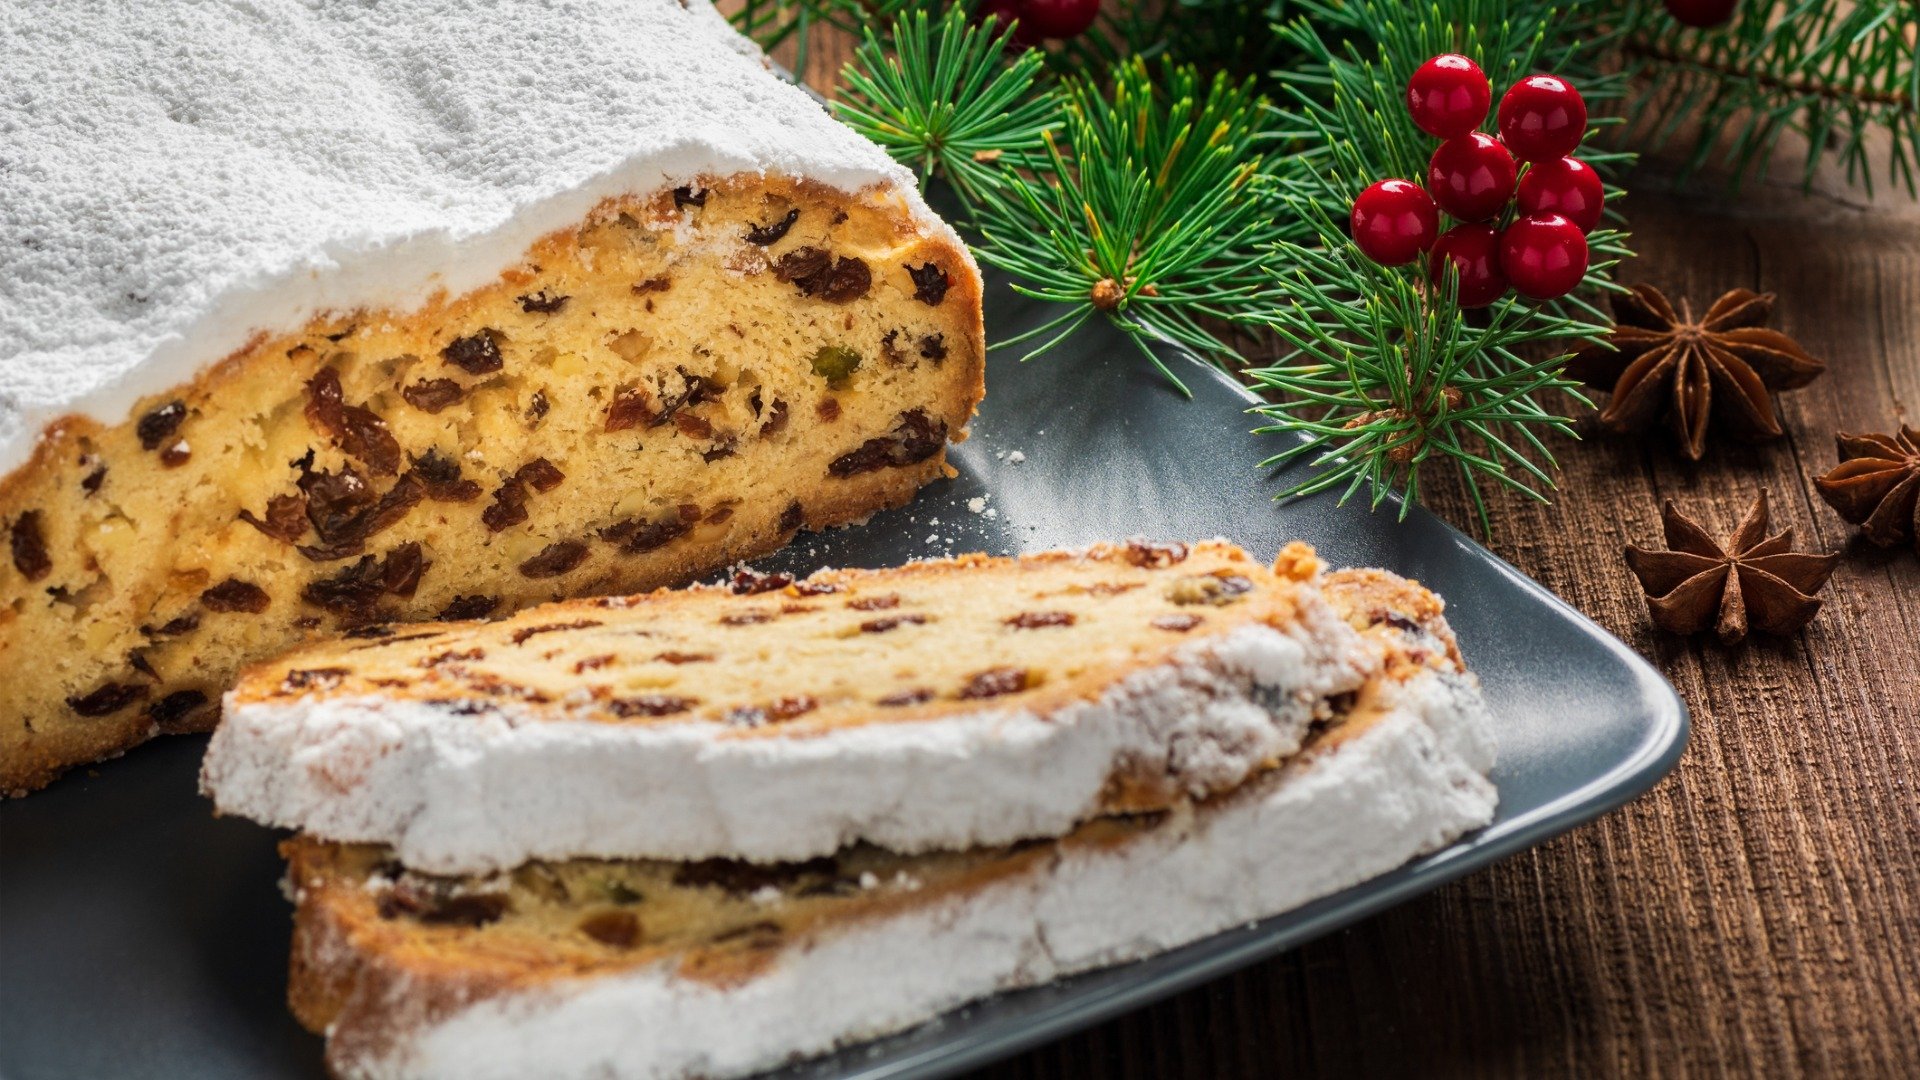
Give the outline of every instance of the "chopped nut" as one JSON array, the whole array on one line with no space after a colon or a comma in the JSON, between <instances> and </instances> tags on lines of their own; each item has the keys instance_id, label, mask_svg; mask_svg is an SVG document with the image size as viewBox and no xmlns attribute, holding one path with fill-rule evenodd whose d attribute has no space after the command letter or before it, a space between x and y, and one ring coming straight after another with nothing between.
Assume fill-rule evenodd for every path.
<instances>
[{"instance_id":1,"label":"chopped nut","mask_svg":"<svg viewBox=\"0 0 1920 1080\"><path fill-rule=\"evenodd\" d=\"M1198 626L1204 621L1202 616L1191 614L1164 614L1151 619L1151 624L1154 628L1175 632L1187 632Z\"/></svg>"},{"instance_id":2,"label":"chopped nut","mask_svg":"<svg viewBox=\"0 0 1920 1080\"><path fill-rule=\"evenodd\" d=\"M858 352L847 346L824 346L815 352L811 362L813 373L826 379L829 386L835 389L845 389L854 373L861 365L862 357Z\"/></svg>"},{"instance_id":3,"label":"chopped nut","mask_svg":"<svg viewBox=\"0 0 1920 1080\"><path fill-rule=\"evenodd\" d=\"M1254 587L1252 581L1243 575L1186 575L1175 579L1168 586L1165 595L1170 602L1181 605L1205 604L1215 606L1222 606L1236 602Z\"/></svg>"}]
</instances>

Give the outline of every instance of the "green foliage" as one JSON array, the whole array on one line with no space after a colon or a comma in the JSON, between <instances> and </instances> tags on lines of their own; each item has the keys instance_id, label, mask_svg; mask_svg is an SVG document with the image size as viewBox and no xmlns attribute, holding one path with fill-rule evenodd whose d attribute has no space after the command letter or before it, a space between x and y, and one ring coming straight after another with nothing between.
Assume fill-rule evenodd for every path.
<instances>
[{"instance_id":1,"label":"green foliage","mask_svg":"<svg viewBox=\"0 0 1920 1080\"><path fill-rule=\"evenodd\" d=\"M1621 40L1621 55L1647 92L1636 105L1635 137L1656 148L1690 137L1694 146L1685 165L1690 172L1719 156L1738 180L1770 168L1776 143L1788 132L1799 134L1808 146L1802 179L1809 184L1824 155L1839 157L1850 181L1871 187L1875 178L1869 151L1878 137L1890 144L1885 176L1911 194L1920 194L1915 173L1920 161L1920 62L1916 62L1916 37L1920 35L1920 5L1911 0L1743 0L1728 26L1692 29L1671 18L1657 0L1633 0L1623 5L1595 5L1588 13L1591 22Z\"/></svg>"},{"instance_id":2,"label":"green foliage","mask_svg":"<svg viewBox=\"0 0 1920 1080\"><path fill-rule=\"evenodd\" d=\"M1030 174L1009 174L976 205L972 222L982 238L977 257L1014 275L1018 292L1069 306L1060 317L1015 340L1043 339L1031 355L1045 350L1097 313L1131 337L1165 376L1185 389L1157 351L1169 342L1210 360L1229 361L1237 354L1203 320L1246 321L1268 281L1262 262L1274 236L1268 163L1258 128L1261 103L1245 82L1164 61L1157 76L1137 57L1118 66L1110 90L1090 78L1068 78L1061 87L1065 123Z\"/></svg>"},{"instance_id":3,"label":"green foliage","mask_svg":"<svg viewBox=\"0 0 1920 1080\"><path fill-rule=\"evenodd\" d=\"M1459 52L1481 62L1498 93L1527 72L1554 71L1571 78L1591 102L1602 103L1620 92L1619 78L1599 76L1555 30L1560 14L1548 3L1446 0L1415 7L1387 0L1358 0L1343 4L1302 3L1302 15L1283 30L1308 61L1280 76L1285 98L1274 125L1298 146L1288 157L1281 201L1288 217L1308 225L1309 240L1281 239L1273 251L1275 293L1263 319L1285 345L1276 362L1245 374L1274 401L1255 410L1273 421L1260 432L1304 432L1308 441L1281 452L1270 465L1309 455L1322 471L1281 494L1291 495L1344 486L1343 499L1365 486L1375 505L1395 490L1417 501L1421 466L1438 459L1462 471L1485 524L1480 482L1509 486L1537 498L1552 485L1553 458L1540 433L1572 434L1567 421L1542 404L1542 391L1571 388L1558 372L1567 351L1605 332L1607 319L1591 304L1591 294L1611 287L1610 271L1627 252L1620 232L1602 227L1589 236L1592 258L1583 294L1544 304L1510 295L1483 313L1462 312L1447 293L1426 286L1424 266L1384 269L1358 253L1343 225L1353 197L1372 181L1393 176L1421 180L1436 141L1415 127L1404 106L1404 88L1415 67L1439 52ZM1582 158L1604 169L1622 155L1582 151ZM1344 45L1329 45L1322 31L1342 31Z\"/></svg>"},{"instance_id":4,"label":"green foliage","mask_svg":"<svg viewBox=\"0 0 1920 1080\"><path fill-rule=\"evenodd\" d=\"M1003 65L1007 36L968 23L963 12L953 8L933 25L924 11L910 12L895 23L884 43L869 25L855 59L844 72L845 93L835 106L838 117L920 174L923 185L936 174L955 186L966 201L974 201L999 184L1007 171L1044 153L1043 133L1060 123L1060 96L1039 81L1045 69L1041 51L1020 49Z\"/></svg>"}]
</instances>

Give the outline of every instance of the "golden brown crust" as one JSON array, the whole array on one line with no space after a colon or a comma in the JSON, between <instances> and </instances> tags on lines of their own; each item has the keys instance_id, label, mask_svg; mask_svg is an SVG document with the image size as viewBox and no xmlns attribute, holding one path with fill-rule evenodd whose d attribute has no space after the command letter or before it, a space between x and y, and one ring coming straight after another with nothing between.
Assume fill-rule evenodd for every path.
<instances>
[{"instance_id":1,"label":"golden brown crust","mask_svg":"<svg viewBox=\"0 0 1920 1080\"><path fill-rule=\"evenodd\" d=\"M546 236L497 284L457 297L435 296L417 311L328 313L294 334L263 335L178 388L143 401L117 426L74 415L49 426L28 463L0 479L0 791L17 794L43 785L68 766L114 754L164 731L207 730L237 664L374 619L425 620L478 593L504 611L555 598L669 585L781 546L798 529L846 523L907 501L922 483L951 473L931 433L959 440L984 388L979 283L964 252L911 218L898 194L879 188L850 197L806 180L714 178L691 206L667 192L601 205L582 226ZM296 540L281 540L240 521L239 511L271 523L271 498L300 496L314 476L341 478L349 469L394 511L383 518L338 514L345 538L318 536L295 511ZM364 556L398 586L375 601L311 602L304 588L350 572ZM671 508L700 515L675 538L635 554L593 532L629 520L652 526ZM555 492L527 482L496 528L479 522L536 457L559 462L566 484ZM864 356L848 387L824 383L815 337ZM430 450L460 483L425 496L401 490ZM894 430L911 452L872 451L858 468L829 478L827 462ZM914 267L945 273L937 304L915 298ZM788 232L763 245L740 236L802 210ZM671 401L660 383L677 368L702 395ZM314 409L323 377L337 378L334 412ZM806 252L825 253L826 272L781 261ZM865 275L848 288L832 260L859 262ZM639 418L615 422L612 398L628 394ZM424 567L413 581L397 561L409 543ZM261 591L224 594L201 599L232 578ZM27 559L7 557L15 534L26 535ZM781 461L819 471L817 476L781 474ZM769 501L781 487L801 497Z\"/></svg>"}]
</instances>

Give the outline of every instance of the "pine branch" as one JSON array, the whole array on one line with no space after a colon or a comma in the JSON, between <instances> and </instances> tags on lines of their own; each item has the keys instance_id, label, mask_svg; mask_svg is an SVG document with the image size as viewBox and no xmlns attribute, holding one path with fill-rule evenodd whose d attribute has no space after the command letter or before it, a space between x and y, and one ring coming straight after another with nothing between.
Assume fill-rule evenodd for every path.
<instances>
[{"instance_id":1,"label":"pine branch","mask_svg":"<svg viewBox=\"0 0 1920 1080\"><path fill-rule=\"evenodd\" d=\"M1219 363L1238 359L1235 350L1204 323L1207 319L1247 322L1268 286L1263 253L1284 230L1271 219L1272 179L1258 126L1262 103L1246 83L1167 62L1157 76L1137 57L1116 68L1110 92L1091 77L1071 77L1062 84L1064 122L1029 175L1005 174L1003 185L985 192L971 219L983 241L975 249L981 261L1010 272L1024 295L1069 305L1059 318L1006 344L1040 339L1027 358L1044 351L1097 313L1127 334L1163 375L1185 392L1185 386L1159 355L1169 345Z\"/></svg>"},{"instance_id":2,"label":"pine branch","mask_svg":"<svg viewBox=\"0 0 1920 1080\"><path fill-rule=\"evenodd\" d=\"M1717 155L1731 168L1734 185L1772 168L1775 145L1788 131L1801 135L1808 145L1801 181L1809 186L1821 161L1831 154L1843 161L1849 180L1871 189L1874 178L1870 144L1884 136L1890 148L1885 176L1914 195L1920 195L1915 166L1920 165L1920 63L1916 63L1916 36L1920 34L1920 7L1911 0L1747 0L1729 25L1699 31L1670 18L1655 0L1634 0L1617 11L1597 9L1593 25L1616 24L1629 70L1650 90L1632 133L1657 149L1690 135L1694 144L1683 170L1692 173Z\"/></svg>"},{"instance_id":3,"label":"pine branch","mask_svg":"<svg viewBox=\"0 0 1920 1080\"><path fill-rule=\"evenodd\" d=\"M1009 35L969 24L964 9L951 8L934 24L923 10L908 13L893 25L885 42L869 26L857 54L842 74L847 93L834 106L839 118L919 174L923 188L935 175L953 184L967 205L979 201L1015 168L1039 160L1045 149L1043 134L1060 123L1061 101L1051 85L1040 82L1045 63L1037 50L1020 50L1004 65Z\"/></svg>"},{"instance_id":4,"label":"pine branch","mask_svg":"<svg viewBox=\"0 0 1920 1080\"><path fill-rule=\"evenodd\" d=\"M1374 506L1397 490L1404 510L1419 497L1420 469L1429 462L1448 461L1466 477L1484 528L1488 523L1480 484L1506 486L1543 500L1555 462L1540 434L1572 435L1568 422L1539 403L1543 391L1572 389L1559 370L1571 348L1604 334L1606 322L1589 297L1611 286L1610 270L1626 254L1623 234L1603 227L1589 236L1592 259L1582 294L1544 304L1509 296L1478 316L1455 305L1451 275L1444 291L1427 285L1424 265L1389 270L1369 261L1352 246L1343 224L1353 197L1369 183L1386 177L1422 178L1435 141L1415 128L1404 106L1404 88L1415 67L1437 52L1458 52L1480 59L1496 91L1531 71L1556 71L1573 78L1588 99L1603 101L1619 92L1619 80L1599 77L1557 30L1559 13L1547 3L1446 0L1410 10L1392 0L1360 0L1343 4L1303 3L1303 15L1284 31L1310 60L1281 78L1287 97L1274 125L1293 140L1282 203L1309 229L1310 239L1275 245L1276 295L1266 322L1287 348L1274 364L1245 373L1278 400L1255 410L1274 422L1260 431L1305 433L1308 441L1274 456L1269 465L1308 456L1322 471L1282 493L1283 497L1342 487L1342 500L1365 488ZM1621 155L1583 152L1583 159L1603 168ZM1346 44L1336 48L1322 36L1328 28L1341 32Z\"/></svg>"}]
</instances>

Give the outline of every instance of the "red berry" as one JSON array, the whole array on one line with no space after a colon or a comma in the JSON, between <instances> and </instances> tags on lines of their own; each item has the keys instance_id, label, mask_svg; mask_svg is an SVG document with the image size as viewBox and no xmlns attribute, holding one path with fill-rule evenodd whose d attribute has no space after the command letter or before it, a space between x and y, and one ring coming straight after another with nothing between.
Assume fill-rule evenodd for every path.
<instances>
[{"instance_id":1,"label":"red berry","mask_svg":"<svg viewBox=\"0 0 1920 1080\"><path fill-rule=\"evenodd\" d=\"M1498 140L1477 130L1441 143L1431 157L1428 173L1428 189L1439 208L1461 221L1477 221L1492 217L1501 211L1514 194L1516 166L1510 153Z\"/></svg>"},{"instance_id":2,"label":"red berry","mask_svg":"<svg viewBox=\"0 0 1920 1080\"><path fill-rule=\"evenodd\" d=\"M1018 0L1019 14L1028 31L1042 38L1061 39L1075 37L1086 31L1093 24L1100 10L1100 0Z\"/></svg>"},{"instance_id":3,"label":"red berry","mask_svg":"<svg viewBox=\"0 0 1920 1080\"><path fill-rule=\"evenodd\" d=\"M1585 133L1587 113L1583 98L1568 82L1554 75L1531 75L1515 83L1504 96L1499 107L1498 126L1503 140L1516 158L1530 162L1544 162L1569 155L1577 148Z\"/></svg>"},{"instance_id":4,"label":"red berry","mask_svg":"<svg viewBox=\"0 0 1920 1080\"><path fill-rule=\"evenodd\" d=\"M1020 45L1031 46L1039 43L1040 37L1032 28L1024 17L1026 5L1024 0L983 0L976 10L976 19L983 23L990 19L995 20L994 30L996 34L1005 31L1009 24L1013 26L1013 41Z\"/></svg>"},{"instance_id":5,"label":"red berry","mask_svg":"<svg viewBox=\"0 0 1920 1080\"><path fill-rule=\"evenodd\" d=\"M1664 6L1672 17L1685 25L1702 28L1722 25L1730 20L1737 5L1737 0L1664 0Z\"/></svg>"},{"instance_id":6,"label":"red berry","mask_svg":"<svg viewBox=\"0 0 1920 1080\"><path fill-rule=\"evenodd\" d=\"M1351 218L1353 240L1365 255L1383 266L1396 266L1411 262L1432 245L1438 230L1438 215L1433 201L1426 191L1416 184L1401 178L1375 182L1354 201Z\"/></svg>"},{"instance_id":7,"label":"red berry","mask_svg":"<svg viewBox=\"0 0 1920 1080\"><path fill-rule=\"evenodd\" d=\"M1518 184L1518 203L1522 213L1535 215L1557 213L1571 220L1584 232L1590 232L1600 221L1604 196L1602 181L1592 168L1576 158L1565 157L1532 165Z\"/></svg>"},{"instance_id":8,"label":"red berry","mask_svg":"<svg viewBox=\"0 0 1920 1080\"><path fill-rule=\"evenodd\" d=\"M1477 128L1485 119L1490 105L1491 93L1489 80L1472 60L1458 54L1442 54L1427 61L1412 75L1407 87L1407 106L1416 125L1429 134L1445 139L1462 135Z\"/></svg>"},{"instance_id":9,"label":"red berry","mask_svg":"<svg viewBox=\"0 0 1920 1080\"><path fill-rule=\"evenodd\" d=\"M1566 295L1579 285L1586 272L1589 256L1586 239L1577 224L1562 215L1549 213L1522 217L1511 223L1500 236L1500 267L1517 291L1535 300L1550 300Z\"/></svg>"},{"instance_id":10,"label":"red berry","mask_svg":"<svg viewBox=\"0 0 1920 1080\"><path fill-rule=\"evenodd\" d=\"M1490 225L1470 223L1457 225L1440 236L1433 246L1428 263L1429 278L1436 289L1445 289L1445 269L1449 261L1458 273L1458 305L1463 308L1480 308L1491 304L1506 293L1509 283L1499 264L1499 232Z\"/></svg>"}]
</instances>

